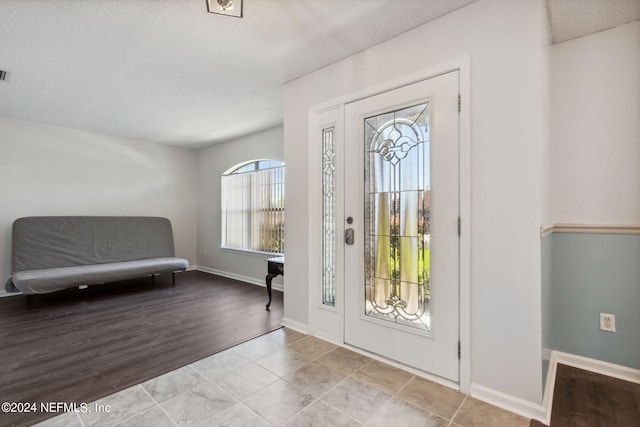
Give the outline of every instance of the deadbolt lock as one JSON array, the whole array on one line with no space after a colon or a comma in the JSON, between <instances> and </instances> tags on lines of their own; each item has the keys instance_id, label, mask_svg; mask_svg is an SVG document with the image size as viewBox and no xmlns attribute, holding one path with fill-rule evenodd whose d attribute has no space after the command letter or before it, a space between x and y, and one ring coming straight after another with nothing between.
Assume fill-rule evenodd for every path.
<instances>
[{"instance_id":1,"label":"deadbolt lock","mask_svg":"<svg viewBox=\"0 0 640 427\"><path fill-rule=\"evenodd\" d=\"M348 245L353 245L354 243L354 230L353 228L349 228L345 230L345 243Z\"/></svg>"}]
</instances>

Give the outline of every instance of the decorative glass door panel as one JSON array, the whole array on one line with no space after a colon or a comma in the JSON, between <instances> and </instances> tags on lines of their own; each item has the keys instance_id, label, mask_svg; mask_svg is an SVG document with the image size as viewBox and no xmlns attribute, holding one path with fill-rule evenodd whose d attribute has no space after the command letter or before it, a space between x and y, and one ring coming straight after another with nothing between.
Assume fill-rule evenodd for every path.
<instances>
[{"instance_id":1,"label":"decorative glass door panel","mask_svg":"<svg viewBox=\"0 0 640 427\"><path fill-rule=\"evenodd\" d=\"M458 141L458 71L453 71L436 77L346 104L344 110L344 195L344 226L351 228L353 244L344 245L344 335L345 343L453 381L458 381L459 292L459 239L457 227L459 212Z\"/></svg>"},{"instance_id":2,"label":"decorative glass door panel","mask_svg":"<svg viewBox=\"0 0 640 427\"><path fill-rule=\"evenodd\" d=\"M429 129L429 102L405 108L364 119L365 175L365 219L364 223L365 245L365 315L428 331L430 327L429 308L430 240L430 164Z\"/></svg>"},{"instance_id":3,"label":"decorative glass door panel","mask_svg":"<svg viewBox=\"0 0 640 427\"><path fill-rule=\"evenodd\" d=\"M336 256L335 252L336 240L335 236L336 222L336 194L335 173L336 169L335 164L335 144L334 137L335 127L322 129L322 191L323 195L322 210L322 234L323 238L322 265L322 304L330 306L335 306Z\"/></svg>"}]
</instances>

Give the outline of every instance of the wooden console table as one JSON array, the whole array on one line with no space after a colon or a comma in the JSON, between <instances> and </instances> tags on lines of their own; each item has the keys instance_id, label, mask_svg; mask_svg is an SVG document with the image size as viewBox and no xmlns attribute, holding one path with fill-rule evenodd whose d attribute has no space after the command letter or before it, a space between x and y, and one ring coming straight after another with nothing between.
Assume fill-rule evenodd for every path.
<instances>
[{"instance_id":1,"label":"wooden console table","mask_svg":"<svg viewBox=\"0 0 640 427\"><path fill-rule=\"evenodd\" d=\"M268 273L266 277L266 284L269 300L266 306L266 309L269 310L272 298L272 279L279 275L284 275L284 257L274 257L266 260L268 264Z\"/></svg>"}]
</instances>

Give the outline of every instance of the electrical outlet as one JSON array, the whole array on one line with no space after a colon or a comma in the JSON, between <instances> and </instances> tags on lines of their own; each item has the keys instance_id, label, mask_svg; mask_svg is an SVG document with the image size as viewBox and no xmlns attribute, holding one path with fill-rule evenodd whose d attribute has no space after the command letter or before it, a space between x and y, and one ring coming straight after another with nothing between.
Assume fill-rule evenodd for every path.
<instances>
[{"instance_id":1,"label":"electrical outlet","mask_svg":"<svg viewBox=\"0 0 640 427\"><path fill-rule=\"evenodd\" d=\"M615 315L612 314L600 313L600 329L604 331L615 332L616 332L615 319Z\"/></svg>"}]
</instances>

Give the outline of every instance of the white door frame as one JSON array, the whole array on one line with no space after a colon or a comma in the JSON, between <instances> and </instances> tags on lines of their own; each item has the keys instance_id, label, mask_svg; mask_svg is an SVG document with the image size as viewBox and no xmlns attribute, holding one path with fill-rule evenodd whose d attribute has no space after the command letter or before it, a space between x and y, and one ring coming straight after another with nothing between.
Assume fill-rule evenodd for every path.
<instances>
[{"instance_id":1,"label":"white door frame","mask_svg":"<svg viewBox=\"0 0 640 427\"><path fill-rule=\"evenodd\" d=\"M471 303L470 264L471 245L470 236L471 190L470 75L470 57L466 56L434 67L387 81L314 106L309 109L309 155L308 159L309 181L308 201L309 207L309 287L308 316L309 320L308 333L344 346L344 291L340 286L336 288L336 307L323 306L320 296L321 284L321 263L319 247L322 243L321 226L322 222L321 207L321 176L320 172L321 156L319 145L321 132L326 125L336 125L337 144L342 144L344 129L342 121L344 104L362 99L400 87L431 78L455 70L459 70L460 82L461 108L459 120L459 162L460 186L459 191L461 226L459 268L459 316L461 352L460 363L459 390L468 394L471 379L470 340L471 327L470 314ZM343 226L339 220L336 228L337 242L341 242ZM340 276L343 272L342 265L338 266ZM338 260L343 252L338 249ZM338 169L344 167L340 162Z\"/></svg>"}]
</instances>

